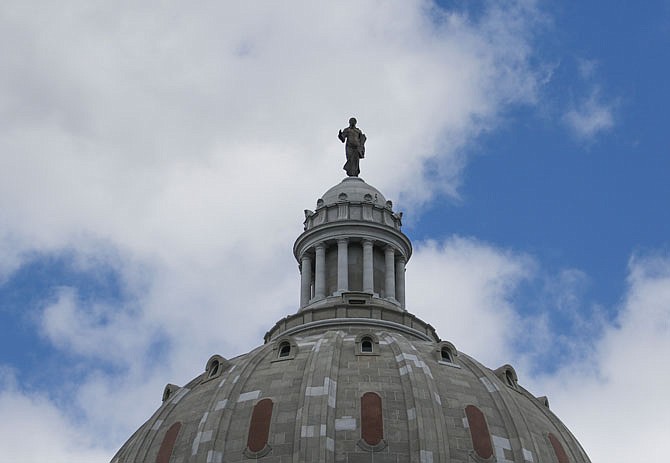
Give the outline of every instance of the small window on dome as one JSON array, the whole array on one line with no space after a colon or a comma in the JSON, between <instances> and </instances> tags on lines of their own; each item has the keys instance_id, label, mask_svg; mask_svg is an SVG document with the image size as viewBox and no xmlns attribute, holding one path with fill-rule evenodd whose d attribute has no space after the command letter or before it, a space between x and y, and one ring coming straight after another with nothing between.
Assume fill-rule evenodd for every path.
<instances>
[{"instance_id":1,"label":"small window on dome","mask_svg":"<svg viewBox=\"0 0 670 463\"><path fill-rule=\"evenodd\" d=\"M294 359L299 351L297 341L291 336L285 336L278 339L273 343L271 356L270 359L271 362L280 362Z\"/></svg>"},{"instance_id":2,"label":"small window on dome","mask_svg":"<svg viewBox=\"0 0 670 463\"><path fill-rule=\"evenodd\" d=\"M361 340L361 352L366 353L372 353L373 351L373 342L371 338L367 337L366 337Z\"/></svg>"},{"instance_id":3,"label":"small window on dome","mask_svg":"<svg viewBox=\"0 0 670 463\"><path fill-rule=\"evenodd\" d=\"M356 355L371 356L379 356L379 340L374 334L370 333L362 333L356 337L355 342L355 351Z\"/></svg>"},{"instance_id":4,"label":"small window on dome","mask_svg":"<svg viewBox=\"0 0 670 463\"><path fill-rule=\"evenodd\" d=\"M213 355L208 361L205 368L205 374L202 381L208 381L212 379L216 378L222 375L225 370L231 366L230 362L223 357L219 355Z\"/></svg>"},{"instance_id":5,"label":"small window on dome","mask_svg":"<svg viewBox=\"0 0 670 463\"><path fill-rule=\"evenodd\" d=\"M440 341L437 345L434 351L434 357L440 364L455 368L460 368L457 362L458 352L453 344L447 341Z\"/></svg>"},{"instance_id":6,"label":"small window on dome","mask_svg":"<svg viewBox=\"0 0 670 463\"><path fill-rule=\"evenodd\" d=\"M516 373L514 369L511 365L507 364L494 370L494 374L501 380L503 384L512 389L517 390L518 378Z\"/></svg>"},{"instance_id":7,"label":"small window on dome","mask_svg":"<svg viewBox=\"0 0 670 463\"><path fill-rule=\"evenodd\" d=\"M291 345L287 342L285 341L280 344L278 358L286 358L290 356L291 350Z\"/></svg>"},{"instance_id":8,"label":"small window on dome","mask_svg":"<svg viewBox=\"0 0 670 463\"><path fill-rule=\"evenodd\" d=\"M172 397L173 393L180 389L180 387L176 385L172 384L167 384L164 389L162 398L162 402L166 401Z\"/></svg>"},{"instance_id":9,"label":"small window on dome","mask_svg":"<svg viewBox=\"0 0 670 463\"><path fill-rule=\"evenodd\" d=\"M513 376L511 371L509 370L508 369L505 373L505 376L507 384L511 387L514 387L515 385Z\"/></svg>"}]
</instances>

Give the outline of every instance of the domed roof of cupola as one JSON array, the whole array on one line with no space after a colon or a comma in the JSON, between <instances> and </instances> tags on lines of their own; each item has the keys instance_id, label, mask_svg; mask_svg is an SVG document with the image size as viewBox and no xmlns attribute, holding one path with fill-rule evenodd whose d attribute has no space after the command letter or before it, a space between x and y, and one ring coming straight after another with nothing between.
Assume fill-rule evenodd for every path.
<instances>
[{"instance_id":1,"label":"domed roof of cupola","mask_svg":"<svg viewBox=\"0 0 670 463\"><path fill-rule=\"evenodd\" d=\"M367 202L383 206L385 206L387 201L381 192L374 187L368 184L362 179L358 177L347 177L338 184L329 189L317 202L317 207L325 206L345 201L352 202Z\"/></svg>"}]
</instances>

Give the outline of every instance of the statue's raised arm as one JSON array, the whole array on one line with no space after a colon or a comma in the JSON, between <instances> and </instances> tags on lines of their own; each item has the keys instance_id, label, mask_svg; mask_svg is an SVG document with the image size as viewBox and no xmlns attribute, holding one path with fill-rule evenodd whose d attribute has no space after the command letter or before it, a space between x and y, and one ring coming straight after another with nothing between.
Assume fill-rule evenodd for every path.
<instances>
[{"instance_id":1,"label":"statue's raised arm","mask_svg":"<svg viewBox=\"0 0 670 463\"><path fill-rule=\"evenodd\" d=\"M349 127L339 131L338 136L341 142L345 143L346 162L343 168L349 177L356 177L360 174L359 160L365 157L365 145L366 137L361 130L356 127L357 120L352 117L349 121Z\"/></svg>"}]
</instances>

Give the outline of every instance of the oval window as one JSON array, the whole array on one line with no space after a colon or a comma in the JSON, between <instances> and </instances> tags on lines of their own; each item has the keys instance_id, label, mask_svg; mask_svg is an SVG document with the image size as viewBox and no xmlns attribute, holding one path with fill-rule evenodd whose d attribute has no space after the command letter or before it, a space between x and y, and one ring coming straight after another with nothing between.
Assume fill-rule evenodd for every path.
<instances>
[{"instance_id":1,"label":"oval window","mask_svg":"<svg viewBox=\"0 0 670 463\"><path fill-rule=\"evenodd\" d=\"M181 427L181 422L175 422L168 430L165 435L162 442L158 452L158 455L156 459L156 463L168 463L172 455L173 449Z\"/></svg>"},{"instance_id":2,"label":"oval window","mask_svg":"<svg viewBox=\"0 0 670 463\"><path fill-rule=\"evenodd\" d=\"M551 433L549 433L548 438L553 448L555 454L559 463L569 463L568 457L563 447L558 439Z\"/></svg>"},{"instance_id":3,"label":"oval window","mask_svg":"<svg viewBox=\"0 0 670 463\"><path fill-rule=\"evenodd\" d=\"M383 425L382 404L381 397L377 394L373 392L366 392L361 398L361 436L365 443L371 446L375 446L381 443L383 439Z\"/></svg>"},{"instance_id":4,"label":"oval window","mask_svg":"<svg viewBox=\"0 0 670 463\"><path fill-rule=\"evenodd\" d=\"M465 409L466 416L468 421L473 447L477 455L483 459L488 459L493 455L493 451L490 433L483 412L473 405L469 405Z\"/></svg>"},{"instance_id":5,"label":"oval window","mask_svg":"<svg viewBox=\"0 0 670 463\"><path fill-rule=\"evenodd\" d=\"M272 400L267 398L261 400L255 405L252 413L248 436L247 445L248 450L255 453L260 452L266 448L268 442L273 406Z\"/></svg>"}]
</instances>

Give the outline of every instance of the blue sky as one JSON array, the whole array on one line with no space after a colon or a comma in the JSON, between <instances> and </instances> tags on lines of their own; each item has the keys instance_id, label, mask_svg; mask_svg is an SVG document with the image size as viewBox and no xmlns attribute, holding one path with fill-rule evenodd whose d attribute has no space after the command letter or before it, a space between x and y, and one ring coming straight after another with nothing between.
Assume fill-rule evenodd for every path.
<instances>
[{"instance_id":1,"label":"blue sky","mask_svg":"<svg viewBox=\"0 0 670 463\"><path fill-rule=\"evenodd\" d=\"M179 5L105 5L71 1L58 8L25 1L0 6L0 262L0 446L17 461L106 461L157 406L165 383L182 384L199 373L212 353L232 357L256 347L273 322L297 309L299 278L290 247L302 228L302 211L342 177L342 148L335 134L353 114L369 138L361 175L404 211L405 230L416 250L408 266L407 309L434 325L442 337L492 368L511 362L527 389L550 398L552 407L576 435L594 461L628 461L661 457L653 430L606 429L622 420L650 420L666 430L670 375L657 367L670 353L670 199L667 65L670 46L670 3L656 2L400 2L317 5L307 2L287 9L269 4L234 6L210 2L185 12ZM619 376L623 364L632 378L645 378L631 383ZM482 336L465 335L476 323Z\"/></svg>"}]
</instances>

